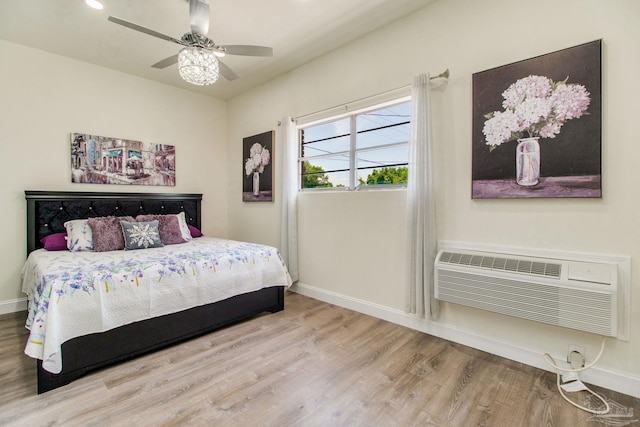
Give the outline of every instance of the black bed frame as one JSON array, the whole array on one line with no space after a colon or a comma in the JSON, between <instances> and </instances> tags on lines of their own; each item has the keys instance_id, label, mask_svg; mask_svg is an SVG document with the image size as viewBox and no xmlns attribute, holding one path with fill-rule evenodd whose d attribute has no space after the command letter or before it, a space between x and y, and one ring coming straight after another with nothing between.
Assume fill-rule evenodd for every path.
<instances>
[{"instance_id":1,"label":"black bed frame","mask_svg":"<svg viewBox=\"0 0 640 427\"><path fill-rule=\"evenodd\" d=\"M222 301L130 324L101 333L92 334L72 339L62 344L63 370L58 374L53 374L43 369L41 360L37 360L37 390L38 394L66 385L89 372L223 327L263 312L275 313L284 309L284 287L269 287L256 291L232 297ZM42 247L40 240L44 236L65 231L63 224L68 220L111 215L120 216L144 214L173 214L184 211L188 223L200 229L201 224L201 194L85 192L25 191L27 206L27 253Z\"/></svg>"}]
</instances>

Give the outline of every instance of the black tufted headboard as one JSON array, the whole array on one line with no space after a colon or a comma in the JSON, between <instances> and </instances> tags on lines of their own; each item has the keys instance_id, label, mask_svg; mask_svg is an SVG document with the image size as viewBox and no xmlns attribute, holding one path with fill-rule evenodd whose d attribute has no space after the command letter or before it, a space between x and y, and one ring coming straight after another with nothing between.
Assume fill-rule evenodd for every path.
<instances>
[{"instance_id":1,"label":"black tufted headboard","mask_svg":"<svg viewBox=\"0 0 640 427\"><path fill-rule=\"evenodd\" d=\"M201 206L202 194L146 193L85 192L44 191L25 191L25 196L27 203L27 253L42 247L40 240L50 234L64 232L64 222L74 219L107 216L136 216L140 214L175 214L184 211L187 222L197 228L201 228Z\"/></svg>"}]
</instances>

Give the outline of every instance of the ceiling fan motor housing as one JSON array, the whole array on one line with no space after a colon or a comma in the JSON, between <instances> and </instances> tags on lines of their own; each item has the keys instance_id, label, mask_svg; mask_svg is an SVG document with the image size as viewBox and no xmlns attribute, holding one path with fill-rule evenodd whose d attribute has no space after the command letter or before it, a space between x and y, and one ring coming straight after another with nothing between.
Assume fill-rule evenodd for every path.
<instances>
[{"instance_id":1,"label":"ceiling fan motor housing","mask_svg":"<svg viewBox=\"0 0 640 427\"><path fill-rule=\"evenodd\" d=\"M184 43L190 46L198 47L208 49L213 49L217 47L214 41L207 37L197 33L185 33L181 39Z\"/></svg>"}]
</instances>

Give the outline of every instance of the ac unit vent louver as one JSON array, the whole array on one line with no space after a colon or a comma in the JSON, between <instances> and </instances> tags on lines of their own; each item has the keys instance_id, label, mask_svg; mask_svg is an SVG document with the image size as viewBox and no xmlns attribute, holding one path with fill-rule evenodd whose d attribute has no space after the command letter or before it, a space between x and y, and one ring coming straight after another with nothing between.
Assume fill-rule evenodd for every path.
<instances>
[{"instance_id":1,"label":"ac unit vent louver","mask_svg":"<svg viewBox=\"0 0 640 427\"><path fill-rule=\"evenodd\" d=\"M448 250L438 252L434 266L435 297L440 300L521 318L608 336L617 336L617 266L613 264L577 262L555 259L548 259L462 250Z\"/></svg>"},{"instance_id":2,"label":"ac unit vent louver","mask_svg":"<svg viewBox=\"0 0 640 427\"><path fill-rule=\"evenodd\" d=\"M539 262L530 261L522 259L501 257L482 255L477 255L454 252L442 252L440 258L440 262L460 265L465 265L490 269L516 272L551 277L560 278L562 265L557 263Z\"/></svg>"}]
</instances>

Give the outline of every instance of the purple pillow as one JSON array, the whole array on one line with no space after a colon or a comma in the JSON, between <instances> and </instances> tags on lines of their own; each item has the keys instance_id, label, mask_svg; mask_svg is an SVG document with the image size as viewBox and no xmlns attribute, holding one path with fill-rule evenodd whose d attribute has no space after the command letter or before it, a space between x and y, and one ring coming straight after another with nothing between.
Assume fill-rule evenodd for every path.
<instances>
[{"instance_id":1,"label":"purple pillow","mask_svg":"<svg viewBox=\"0 0 640 427\"><path fill-rule=\"evenodd\" d=\"M202 232L197 228L196 227L189 224L188 227L189 230L192 237L195 238L203 236Z\"/></svg>"},{"instance_id":2,"label":"purple pillow","mask_svg":"<svg viewBox=\"0 0 640 427\"><path fill-rule=\"evenodd\" d=\"M161 242L165 245L169 245L183 243L187 241L182 237L182 233L179 224L178 218L174 215L156 215L150 214L148 215L139 215L136 217L136 221L141 222L149 222L154 220L158 220L158 228Z\"/></svg>"},{"instance_id":3,"label":"purple pillow","mask_svg":"<svg viewBox=\"0 0 640 427\"><path fill-rule=\"evenodd\" d=\"M66 233L55 233L44 237L39 241L44 245L44 249L50 251L54 251L67 250Z\"/></svg>"},{"instance_id":4,"label":"purple pillow","mask_svg":"<svg viewBox=\"0 0 640 427\"><path fill-rule=\"evenodd\" d=\"M110 216L106 217L90 218L88 221L89 227L91 228L93 236L93 251L98 252L121 250L125 249L125 240L120 222L121 220L135 222L134 218L129 216L121 217Z\"/></svg>"}]
</instances>

